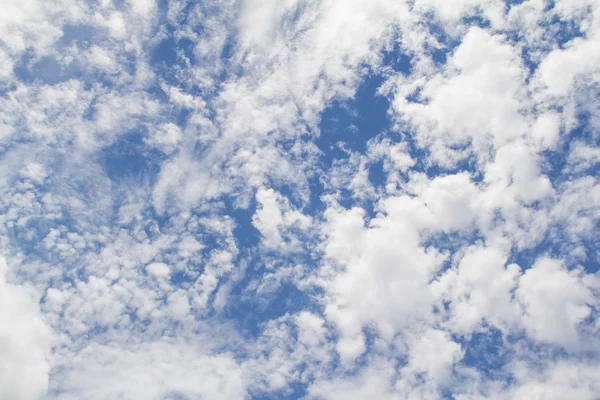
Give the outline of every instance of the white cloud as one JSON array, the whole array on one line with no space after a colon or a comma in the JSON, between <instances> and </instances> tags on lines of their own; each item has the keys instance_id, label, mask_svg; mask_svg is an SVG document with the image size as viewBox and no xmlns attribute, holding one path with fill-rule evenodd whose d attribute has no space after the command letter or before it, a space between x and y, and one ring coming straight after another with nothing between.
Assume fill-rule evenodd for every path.
<instances>
[{"instance_id":1,"label":"white cloud","mask_svg":"<svg viewBox=\"0 0 600 400\"><path fill-rule=\"evenodd\" d=\"M229 355L204 353L193 344L165 339L161 341L136 345L126 349L113 344L102 345L92 344L85 348L80 353L65 361L70 364L68 369L56 378L63 385L51 399L69 399L84 398L89 400L112 398L170 398L178 396L227 400L248 398L244 373L236 361Z\"/></svg>"},{"instance_id":2,"label":"white cloud","mask_svg":"<svg viewBox=\"0 0 600 400\"><path fill-rule=\"evenodd\" d=\"M411 198L404 196L387 199L381 206L381 213L365 227L360 210L336 210L331 208L327 211L328 223L324 228L327 239L326 254L330 263L341 267L325 286L328 293L326 315L337 327L341 336L338 349L343 360L351 361L365 349L362 329L368 325L375 327L384 337L391 339L394 335L411 326L431 321L434 297L428 285L443 262L444 256L434 249L423 248L420 244L418 223L431 217L427 210Z\"/></svg>"},{"instance_id":3,"label":"white cloud","mask_svg":"<svg viewBox=\"0 0 600 400\"><path fill-rule=\"evenodd\" d=\"M539 116L532 127L532 136L537 145L540 149L551 149L555 147L559 139L561 124L560 114L553 112L548 112Z\"/></svg>"},{"instance_id":4,"label":"white cloud","mask_svg":"<svg viewBox=\"0 0 600 400\"><path fill-rule=\"evenodd\" d=\"M578 325L592 313L591 307L598 301L593 296L590 289L582 278L583 271L567 271L560 261L542 258L523 274L516 295L523 305L525 315L523 321L525 327L532 337L538 340L561 345L570 348L580 346L578 330Z\"/></svg>"},{"instance_id":5,"label":"white cloud","mask_svg":"<svg viewBox=\"0 0 600 400\"><path fill-rule=\"evenodd\" d=\"M301 250L303 245L306 246L306 243L302 244L294 233L294 230L305 231L309 228L312 222L311 218L292 208L287 199L272 189L266 189L262 188L257 191L256 198L258 205L257 209L253 217L253 225L258 229L262 236L262 243L268 249L277 249L281 251L296 251Z\"/></svg>"},{"instance_id":6,"label":"white cloud","mask_svg":"<svg viewBox=\"0 0 600 400\"><path fill-rule=\"evenodd\" d=\"M525 99L523 86L525 75L516 49L509 45L502 36L492 35L481 28L471 28L465 36L459 46L450 57L445 71L412 88L406 94L395 98L394 107L396 111L416 128L416 139L419 144L430 149L432 161L443 166L450 166L474 153L481 162L487 161L492 150L524 135L527 128L527 122L521 112L527 105ZM418 88L422 91L419 96L422 102L409 102L406 97Z\"/></svg>"},{"instance_id":7,"label":"white cloud","mask_svg":"<svg viewBox=\"0 0 600 400\"><path fill-rule=\"evenodd\" d=\"M428 380L432 380L437 385L449 385L452 372L452 366L459 361L463 357L463 353L459 345L452 340L447 332L431 329L422 334L417 341L412 347L408 365L402 369L402 374L417 374L422 373L426 374ZM407 391L410 392L410 385ZM403 382L398 385L402 386Z\"/></svg>"},{"instance_id":8,"label":"white cloud","mask_svg":"<svg viewBox=\"0 0 600 400\"><path fill-rule=\"evenodd\" d=\"M7 282L8 267L5 258L0 256L0 346L2 354L0 365L0 399L13 400L35 400L41 398L46 392L48 387L50 367L49 360L50 347L52 343L53 333L46 323L43 316L40 312L35 290L30 287L17 285Z\"/></svg>"},{"instance_id":9,"label":"white cloud","mask_svg":"<svg viewBox=\"0 0 600 400\"><path fill-rule=\"evenodd\" d=\"M357 376L350 378L342 378L330 381L318 382L311 386L309 393L311 398L322 398L328 400L340 400L344 399L357 400L372 397L380 399L393 399L394 395L389 387L389 383L395 373L393 366L388 363L377 360L373 360L369 369Z\"/></svg>"},{"instance_id":10,"label":"white cloud","mask_svg":"<svg viewBox=\"0 0 600 400\"><path fill-rule=\"evenodd\" d=\"M170 269L168 265L163 263L152 263L146 266L146 270L149 274L158 278L167 278L170 274Z\"/></svg>"},{"instance_id":11,"label":"white cloud","mask_svg":"<svg viewBox=\"0 0 600 400\"><path fill-rule=\"evenodd\" d=\"M514 264L506 266L507 260L506 252L496 248L489 248L475 246L468 248L456 268L449 271L441 277L439 283L435 284L435 289L440 291L441 300L449 301L450 315L447 325L448 330L461 334L465 334L482 329L484 322L488 325L509 332L516 328L521 316L521 310L518 304L513 300L513 293L516 288L521 272L519 266Z\"/></svg>"},{"instance_id":12,"label":"white cloud","mask_svg":"<svg viewBox=\"0 0 600 400\"><path fill-rule=\"evenodd\" d=\"M583 363L564 361L560 361L546 369L541 374L526 370L527 366L519 366L521 367L517 374L519 382L513 390L503 397L510 398L555 399L557 400L568 397L582 399L592 399L596 398L600 390L596 377L600 367L596 364Z\"/></svg>"},{"instance_id":13,"label":"white cloud","mask_svg":"<svg viewBox=\"0 0 600 400\"><path fill-rule=\"evenodd\" d=\"M145 139L147 144L157 147L167 154L169 154L176 150L182 138L182 133L180 128L176 125L172 123L166 123L158 126L152 133L152 135Z\"/></svg>"},{"instance_id":14,"label":"white cloud","mask_svg":"<svg viewBox=\"0 0 600 400\"><path fill-rule=\"evenodd\" d=\"M561 1L549 6L538 0L509 5L497 0L338 1L324 0L169 2L143 0L46 3L7 0L0 21L0 250L10 259L11 272L0 280L0 344L7 350L0 382L0 399L39 399L49 386L48 399L195 398L233 399L295 396L294 388L306 386L309 398L437 399L450 392L457 398L598 398L598 278L592 272L600 258L595 248L600 207L597 165L598 5L588 0ZM366 77L385 79L377 94L390 98L390 127L365 140L366 152L353 145L346 132L319 131L323 111L334 102L356 105L347 118L370 118L356 97ZM509 359L489 374L472 358L472 337L499 333L498 345ZM390 59L409 56L411 67L396 72ZM260 246L248 245L245 236L254 227L260 236ZM382 182L370 172L382 163ZM581 36L564 40L572 26Z\"/></svg>"}]
</instances>

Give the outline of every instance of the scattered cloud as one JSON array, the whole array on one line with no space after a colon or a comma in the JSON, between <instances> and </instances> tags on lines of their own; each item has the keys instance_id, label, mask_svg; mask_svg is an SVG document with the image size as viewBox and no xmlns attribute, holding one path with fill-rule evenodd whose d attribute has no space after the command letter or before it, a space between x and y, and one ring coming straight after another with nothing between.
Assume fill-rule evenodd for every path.
<instances>
[{"instance_id":1,"label":"scattered cloud","mask_svg":"<svg viewBox=\"0 0 600 400\"><path fill-rule=\"evenodd\" d=\"M600 109L600 8L595 0L526 1L472 0L360 1L316 0L96 1L48 3L38 0L3 0L0 18L0 312L0 400L145 398L160 399L360 399L599 398L600 345L598 341L600 184L598 180Z\"/></svg>"}]
</instances>

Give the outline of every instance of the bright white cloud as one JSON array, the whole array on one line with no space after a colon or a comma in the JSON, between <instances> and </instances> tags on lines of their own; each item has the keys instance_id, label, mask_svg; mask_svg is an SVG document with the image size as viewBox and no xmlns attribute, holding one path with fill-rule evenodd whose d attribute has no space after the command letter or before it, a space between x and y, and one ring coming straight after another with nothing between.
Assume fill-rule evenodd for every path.
<instances>
[{"instance_id":1,"label":"bright white cloud","mask_svg":"<svg viewBox=\"0 0 600 400\"><path fill-rule=\"evenodd\" d=\"M39 309L36 290L32 287L13 284L7 281L8 267L4 257L0 257L0 346L3 357L0 366L0 399L33 400L41 398L45 393L48 387L50 367L49 360L50 347L53 339L53 332L46 323Z\"/></svg>"}]
</instances>

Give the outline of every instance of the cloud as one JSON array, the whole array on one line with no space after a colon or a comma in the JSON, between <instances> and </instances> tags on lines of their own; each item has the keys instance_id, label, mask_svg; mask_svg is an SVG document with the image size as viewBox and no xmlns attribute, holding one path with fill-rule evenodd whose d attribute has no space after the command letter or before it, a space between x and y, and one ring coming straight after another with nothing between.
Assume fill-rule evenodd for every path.
<instances>
[{"instance_id":1,"label":"cloud","mask_svg":"<svg viewBox=\"0 0 600 400\"><path fill-rule=\"evenodd\" d=\"M579 342L578 337L577 326L591 314L591 308L596 302L588 286L581 280L578 271L566 271L558 260L540 259L521 278L517 296L524 305L525 311L524 325L534 339L560 344L568 348Z\"/></svg>"},{"instance_id":2,"label":"cloud","mask_svg":"<svg viewBox=\"0 0 600 400\"><path fill-rule=\"evenodd\" d=\"M50 7L42 1L6 1L0 21L0 240L1 345L5 347L4 374L0 374L0 399L209 398L429 399L526 398L597 398L600 391L594 379L598 371L598 222L600 215L598 180L598 5L590 0L504 2L492 0L341 1L327 0L161 2L150 0L66 2Z\"/></svg>"},{"instance_id":3,"label":"cloud","mask_svg":"<svg viewBox=\"0 0 600 400\"><path fill-rule=\"evenodd\" d=\"M285 253L287 247L291 251L297 251L302 249L302 245L299 240L294 234L293 230L305 231L310 228L312 222L311 218L292 208L286 199L271 189L264 189L262 188L257 191L256 198L258 203L258 207L253 217L253 225L260 231L263 241L263 245L269 249L277 249Z\"/></svg>"},{"instance_id":4,"label":"cloud","mask_svg":"<svg viewBox=\"0 0 600 400\"><path fill-rule=\"evenodd\" d=\"M86 348L69 360L70 368L55 378L64 385L53 397L57 399L72 399L76 398L101 399L114 397L133 398L140 396L147 398L165 398L192 397L222 399L240 399L249 398L245 389L246 384L243 372L234 359L225 354L209 355L190 350L190 344L173 342L165 340L157 342L143 344L126 349L110 344L105 345L93 344ZM202 376L202 383L198 384L198 376Z\"/></svg>"},{"instance_id":5,"label":"cloud","mask_svg":"<svg viewBox=\"0 0 600 400\"><path fill-rule=\"evenodd\" d=\"M44 395L48 387L50 370L49 355L53 339L53 333L40 312L36 290L29 286L22 286L7 282L8 267L5 258L0 257L0 317L1 321L0 336L0 344L3 355L0 368L3 372L0 381L0 398L4 399L27 400L39 399Z\"/></svg>"}]
</instances>

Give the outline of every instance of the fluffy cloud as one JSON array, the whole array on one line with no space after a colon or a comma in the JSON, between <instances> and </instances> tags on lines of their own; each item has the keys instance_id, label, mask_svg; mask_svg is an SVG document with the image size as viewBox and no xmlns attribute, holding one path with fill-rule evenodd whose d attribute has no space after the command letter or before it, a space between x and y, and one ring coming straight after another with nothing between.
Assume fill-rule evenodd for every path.
<instances>
[{"instance_id":1,"label":"fluffy cloud","mask_svg":"<svg viewBox=\"0 0 600 400\"><path fill-rule=\"evenodd\" d=\"M53 333L40 312L36 290L32 287L13 284L7 281L8 267L5 258L0 257L0 316L1 320L0 337L0 344L3 356L0 365L2 372L0 382L0 399L28 400L40 399L48 390L50 366L49 361L50 348L53 338Z\"/></svg>"}]
</instances>

